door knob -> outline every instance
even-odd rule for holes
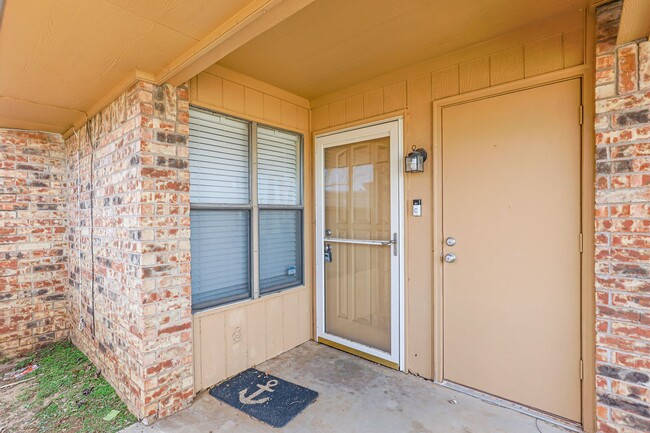
[[[444,259],[446,263],[452,263],[456,261],[456,257],[454,254],[450,253],[444,256]]]
[[[454,246],[456,243],[456,239],[452,237],[447,237],[445,242],[447,246]]]

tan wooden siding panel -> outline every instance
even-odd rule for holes
[[[384,94],[383,93],[383,89],[378,89],[364,93],[363,98],[363,117],[366,118],[376,116],[381,114],[384,112],[383,103]]]
[[[280,124],[282,121],[282,101],[275,97],[264,94],[264,119],[274,123]]]
[[[297,107],[290,103],[285,101],[281,101],[281,111],[282,125],[288,128],[296,128],[297,124]]]
[[[384,112],[387,113],[402,109],[406,107],[406,81],[402,81],[391,85],[385,86],[383,90],[384,96]]]
[[[286,351],[300,344],[299,296],[297,292],[293,292],[282,297],[283,305],[283,351]]]
[[[364,100],[363,95],[358,95],[353,97],[346,99],[346,106],[345,110],[346,116],[346,122],[352,122],[364,118],[364,112],[363,108]]]
[[[435,100],[459,94],[459,75],[458,66],[455,65],[444,69],[432,72],[431,81],[432,79],[432,100]]]
[[[299,306],[299,335],[301,343],[310,340],[312,337],[313,320],[312,322],[312,298],[311,291],[307,290],[303,290],[299,292],[298,304]]]
[[[206,73],[202,73],[197,76],[197,83],[196,96],[198,100],[214,106],[223,107],[223,82],[222,78]]]
[[[244,106],[244,87],[240,84],[227,80],[223,80],[223,107],[229,110],[235,111],[241,113],[245,113]]]
[[[523,46],[519,46],[490,55],[490,85],[494,86],[522,79],[524,78],[524,51]]]
[[[331,125],[330,118],[329,104],[323,106],[317,107],[311,110],[312,120],[312,129],[315,131],[329,127]]]
[[[525,76],[529,77],[561,69],[563,68],[562,34],[559,34],[554,36],[530,43],[525,46]]]
[[[247,306],[247,310],[248,327],[247,331],[248,337],[248,366],[256,365],[268,359],[267,354],[266,341],[267,337],[266,328],[266,309],[263,302],[257,302]]]
[[[244,83],[255,84],[254,80],[244,80],[238,82],[223,78],[212,73],[203,72],[190,80],[190,87],[191,103],[218,111],[223,110],[224,113],[256,121],[267,122],[273,125],[293,130],[298,130],[304,133],[309,132],[309,110],[280,97],[266,93],[257,88],[250,87]],[[279,95],[287,98],[292,95],[277,91]]]
[[[193,319],[192,324],[192,336],[193,340],[192,348],[194,380],[194,389],[195,393],[202,389],[202,379],[201,362],[202,358],[201,353],[200,334],[200,321]]]
[[[245,110],[245,114],[253,116],[257,118],[263,118],[264,114],[264,105],[263,103],[264,97],[263,93],[253,89],[246,87],[244,93],[245,102],[244,104]]]
[[[488,57],[482,57],[463,63],[459,65],[459,79],[460,93],[468,92],[485,88],[490,86],[490,65]]]
[[[407,281],[405,291],[408,295],[406,303],[406,337],[407,347],[406,354],[408,370],[425,377],[432,377],[432,315],[431,266],[422,267],[420,263],[432,263],[431,249],[432,241],[432,228],[431,212],[424,212],[422,217],[406,219],[406,239],[417,239],[419,242],[408,242],[405,257]],[[431,119],[431,74],[408,80],[408,106],[404,148],[408,151],[413,145],[425,148],[430,155],[432,154]],[[430,182],[424,182],[416,176],[405,176],[405,197],[420,197],[424,203],[432,203],[432,192]],[[426,162],[425,170],[431,170],[430,160]],[[419,260],[408,260],[417,256]]]
[[[223,313],[215,314],[195,320],[199,325],[201,332],[200,340],[194,342],[200,344],[201,368],[202,375],[201,386],[202,389],[217,383],[227,378],[226,363],[225,355],[226,351],[225,332],[225,317]]]
[[[283,302],[281,297],[277,297],[268,300],[265,304],[266,308],[267,346],[267,356],[271,358],[283,352],[284,344],[284,334]]]
[[[246,308],[239,308],[226,311],[225,316],[226,361],[226,370],[227,376],[231,376],[241,371],[245,370],[248,366],[248,344],[247,339],[248,330],[246,320]]]
[[[564,67],[566,68],[584,64],[584,29],[577,29],[563,34],[564,62]]]
[[[305,131],[309,131],[309,111],[304,108],[296,106],[296,127],[301,130]]]
[[[199,391],[215,384],[250,367],[261,363],[312,338],[312,299],[310,290],[306,287],[296,290],[289,290],[280,294],[237,305],[224,307],[223,311],[212,312],[208,314],[195,316],[194,323],[195,391]]]
[[[330,125],[338,125],[342,124],[346,122],[346,100],[341,100],[330,104]]]

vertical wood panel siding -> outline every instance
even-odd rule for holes
[[[373,89],[370,83],[358,83],[358,88],[367,89],[355,95],[351,88],[313,100],[311,110],[312,132],[335,128],[375,116],[405,110],[405,151],[408,152],[413,145],[424,148],[432,156],[432,122],[431,101],[483,89],[582,64],[584,56],[584,29],[573,22],[567,28],[558,30],[555,35],[527,36],[529,42],[522,42],[522,35],[510,35],[498,50],[483,50],[477,55],[476,49],[451,55],[458,62],[412,76],[406,73],[394,83]],[[407,207],[406,230],[406,366],[408,371],[433,379],[432,288],[432,219],[433,183],[431,179],[432,161],[428,160],[425,167],[425,176],[406,176],[405,181],[405,202]],[[421,198],[425,209],[422,217],[412,218],[408,213],[410,199]]]
[[[305,200],[304,221],[304,285],[281,292],[195,314],[193,318],[195,391],[199,391],[288,350],[312,338],[313,330],[313,277],[312,184],[313,178],[311,162],[313,158],[309,129],[308,101],[301,105],[293,102],[298,98],[280,90],[276,91],[247,77],[230,72],[226,77],[218,75],[212,67],[190,81],[191,103],[215,111],[272,126],[295,131],[305,135],[303,163]],[[299,193],[294,186],[293,195]]]

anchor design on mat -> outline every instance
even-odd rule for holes
[[[270,392],[274,392],[272,388],[278,385],[278,380],[270,380],[264,385],[258,384],[256,385],[259,389],[248,396],[246,396],[247,388],[244,389],[239,392],[239,401],[243,404],[249,405],[260,404],[267,402],[271,397],[266,397],[255,400],[255,398],[261,394],[266,391]]]

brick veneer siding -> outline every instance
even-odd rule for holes
[[[69,285],[72,340],[96,364],[136,416],[150,420],[166,416],[188,405],[193,397],[189,220],[188,126],[189,108],[187,87],[156,86],[140,81],[66,140],[67,158],[69,250],[70,272]],[[91,228],[91,212],[94,223]]]
[[[644,40],[617,46],[616,42],[622,7],[622,1],[616,1],[597,8],[596,81],[596,258],[597,346],[597,414],[599,431],[609,433],[650,432],[650,164],[650,42]]]
[[[60,135],[26,131],[0,129],[0,358],[18,356],[67,336],[66,308],[67,304],[65,291],[67,274],[65,245],[64,146]]]

